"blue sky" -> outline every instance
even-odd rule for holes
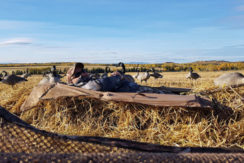
[[[5,1],[1,1],[0,10],[0,63],[19,62],[65,62],[75,61],[95,63],[132,62],[145,62],[152,63],[175,62],[189,62],[201,60],[215,60],[244,61],[244,0],[204,0],[200,1],[194,0],[172,0],[168,1],[164,0],[112,0],[9,0]]]

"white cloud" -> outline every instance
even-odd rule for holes
[[[33,40],[29,38],[11,38],[13,39],[9,39],[4,41],[0,41],[0,46],[15,45],[23,45],[32,44]]]

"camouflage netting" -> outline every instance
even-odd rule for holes
[[[244,151],[240,149],[210,148],[186,147],[174,147],[157,145],[112,138],[78,136],[68,136],[51,133],[37,129],[29,125],[4,109],[0,107],[0,141],[1,139],[0,148],[0,156],[1,162],[49,162],[53,161],[58,162],[89,162],[87,161],[96,162],[171,162],[244,162]]]

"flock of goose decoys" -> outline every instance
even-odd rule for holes
[[[9,75],[8,74],[6,71],[2,71],[1,75],[0,76],[0,82],[4,83],[5,84],[11,85],[12,87],[16,84],[22,82],[27,81],[27,79],[23,77],[19,77],[19,76],[13,74]]]
[[[20,77],[27,79],[27,78],[32,75],[29,73],[29,69],[27,68],[26,70]]]
[[[156,72],[154,68],[145,72],[139,72],[139,69],[137,69],[137,73],[133,76],[126,74],[126,69],[124,63],[120,62],[117,66],[123,68],[112,73],[109,67],[105,67],[105,71],[102,75],[96,74],[89,74],[89,82],[82,82],[73,86],[78,86],[87,89],[105,91],[117,91],[124,92],[128,91],[129,92],[133,91],[139,87],[135,82],[135,78],[142,83],[143,81],[147,82],[150,77],[154,77],[156,79],[164,77],[161,74]],[[219,87],[230,86],[239,86],[244,85],[244,75],[238,72],[233,72],[231,73],[226,73],[220,76],[214,80],[214,84]],[[22,82],[27,81],[27,78],[31,75],[27,69],[24,75],[18,76],[14,74],[8,75],[7,71],[3,71],[0,75],[0,82],[13,86],[18,83]],[[43,78],[39,83],[39,85],[48,83],[53,84],[59,82],[62,77],[58,74],[56,70],[56,66],[53,66],[49,72],[44,73]],[[201,76],[198,74],[193,72],[193,70],[190,66],[189,70],[191,71],[186,75],[186,79],[197,80]],[[150,73],[151,70],[154,73]],[[111,74],[110,76],[107,74]]]

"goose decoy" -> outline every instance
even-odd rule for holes
[[[103,78],[104,78],[108,77],[108,73],[110,73],[111,72],[109,67],[107,66],[106,65],[105,72],[100,76]]]
[[[138,74],[137,79],[142,83],[144,80],[147,84],[147,80],[150,78],[150,74],[148,69],[147,71],[142,73]]]
[[[0,77],[0,81],[5,84],[11,85],[12,87],[16,84],[21,82],[28,81],[24,78],[20,77],[13,74],[12,75],[8,75],[8,74],[5,70],[4,72],[3,70],[2,74],[3,74],[1,79]]]
[[[29,68],[27,68],[25,73],[20,76],[21,77],[26,79],[30,76],[32,75],[30,74],[28,69]]]
[[[217,86],[221,87],[228,86],[239,86],[244,85],[244,75],[238,72],[234,72],[230,73],[227,73],[223,74],[214,80],[214,84]]]
[[[186,76],[187,79],[192,79],[196,80],[201,77],[200,76],[198,73],[193,73],[193,71],[192,67],[188,68],[190,69],[190,71]]]
[[[51,71],[43,74],[43,79],[39,82],[39,86],[41,84],[54,84],[60,82],[60,80],[61,76],[57,73],[55,64],[51,69]]]
[[[124,63],[120,62],[119,61],[118,66],[121,66],[122,68],[122,70],[118,71],[122,76],[124,80],[126,80],[130,82],[135,82],[134,78],[130,75],[126,75],[126,73],[125,75],[126,71]]]

